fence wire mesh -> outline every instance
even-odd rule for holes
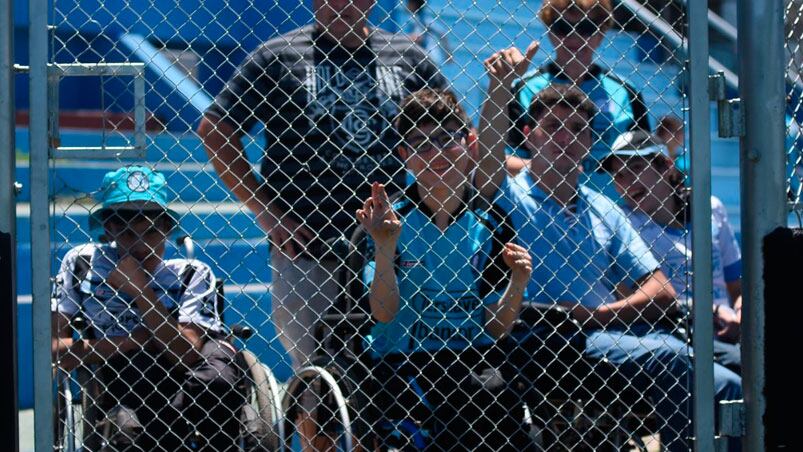
[[[690,240],[688,153],[684,144],[684,68],[670,40],[623,3],[604,0],[408,0],[118,3],[54,0],[51,63],[146,63],[146,156],[141,160],[111,153],[53,160],[53,293],[54,363],[58,377],[56,436],[58,450],[276,450],[280,449],[589,450],[687,450],[691,447]],[[58,82],[60,144],[75,147],[132,145],[135,126],[133,81],[118,77],[82,77]],[[713,198],[716,401],[739,399],[739,247],[724,203]],[[650,11],[680,37],[685,29],[682,2],[644,2],[637,11]]]
[[[798,226],[803,227],[801,216],[803,212],[803,205],[801,205],[801,190],[803,179],[803,155],[801,151],[803,147],[803,131],[801,131],[801,121],[803,121],[803,109],[801,93],[803,93],[803,78],[801,78],[801,67],[803,67],[803,8],[803,2],[790,0],[786,2],[785,15],[785,48],[788,59],[786,70],[789,89],[789,103],[787,113],[787,137],[789,201],[793,204],[793,209]]]

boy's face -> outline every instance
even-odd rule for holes
[[[659,136],[667,145],[670,150],[676,151],[684,146],[685,136],[685,132],[682,124],[667,123],[669,124],[662,124],[662,126],[659,130]]]
[[[313,0],[313,9],[316,21],[322,27],[332,36],[337,39],[343,38],[351,33],[359,31],[365,25],[367,17],[375,3],[375,0]]]
[[[170,221],[164,211],[148,212],[124,211],[119,213],[115,213],[105,222],[104,226],[109,237],[116,243],[120,257],[129,255],[142,262],[155,257],[161,258],[165,250],[165,243],[170,230]]]
[[[670,168],[662,171],[647,159],[642,157],[633,157],[624,160],[613,158],[611,164],[611,171],[617,191],[621,194],[625,202],[631,209],[641,211],[649,216],[653,215],[661,209],[668,207],[667,204],[674,191],[669,179]]]
[[[600,45],[604,37],[604,32],[601,27],[592,20],[584,15],[581,11],[574,8],[568,8],[550,27],[548,36],[556,51],[556,61],[558,65],[563,66],[575,61],[587,66],[593,62],[595,51]]]
[[[556,104],[538,119],[535,126],[527,135],[527,143],[533,157],[533,163],[538,166],[541,171],[552,169],[557,171],[561,174],[566,174],[578,169],[587,155],[592,144],[591,128],[589,124],[589,119],[585,113],[560,104]]]
[[[454,190],[461,186],[465,181],[468,175],[472,161],[470,154],[471,149],[474,145],[470,131],[463,125],[455,121],[450,121],[443,125],[427,124],[419,125],[408,133],[404,143],[399,149],[401,157],[405,160],[407,169],[414,174],[417,182],[421,187],[430,190],[444,187]]]

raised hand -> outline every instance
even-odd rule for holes
[[[384,185],[374,182],[372,185],[371,197],[365,200],[363,208],[357,210],[356,216],[361,225],[363,226],[378,246],[390,245],[395,246],[401,231],[401,224],[391,206],[389,198],[385,190]]]
[[[512,242],[506,244],[502,252],[503,261],[512,270],[511,278],[514,282],[526,284],[528,282],[532,272],[532,259],[528,251],[523,247]]]
[[[496,87],[500,86],[509,87],[515,79],[520,78],[527,71],[534,56],[540,47],[539,41],[533,41],[528,47],[524,55],[517,47],[512,47],[496,52],[484,61],[484,65],[489,75],[491,83],[491,87]]]

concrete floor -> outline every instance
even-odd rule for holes
[[[34,430],[33,409],[28,410],[23,410],[19,412],[19,430],[20,452],[34,452]]]
[[[19,414],[20,448],[20,452],[34,452],[34,429],[33,410],[22,410]],[[644,437],[643,440],[647,446],[648,452],[659,452],[660,450],[659,441],[657,437]]]

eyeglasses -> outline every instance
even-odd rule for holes
[[[599,25],[587,17],[575,23],[570,22],[563,18],[559,18],[552,23],[549,28],[555,35],[562,36],[566,36],[572,33],[575,33],[584,37],[589,37],[599,31]]]
[[[434,137],[425,137],[421,136],[405,141],[405,146],[410,149],[413,153],[425,153],[435,149],[450,149],[455,147],[465,145],[464,141],[468,135],[468,131],[463,129],[456,131],[442,133]]]

